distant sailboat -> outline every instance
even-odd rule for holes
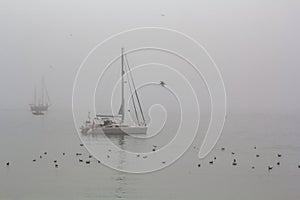
[[[122,47],[121,58],[121,105],[119,111],[117,115],[109,115],[97,114],[95,118],[92,121],[89,115],[88,120],[81,126],[81,133],[86,134],[95,134],[99,133],[112,134],[146,134],[147,130],[147,125],[146,125],[144,116],[139,97],[135,85],[131,71],[126,57],[123,52],[123,48]],[[134,109],[137,122],[137,125],[129,125],[124,122],[125,118],[125,110],[124,87],[124,76],[126,66],[128,71],[127,80],[129,84],[129,88],[133,96],[132,99]]]
[[[28,104],[30,105],[30,109],[32,113],[32,114],[37,115],[42,115],[47,111],[51,104],[50,105],[50,100],[47,89],[45,83],[44,78],[42,78],[41,85],[40,96],[38,96],[36,88],[34,90],[34,100],[32,104]]]

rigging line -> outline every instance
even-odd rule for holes
[[[138,102],[139,108],[140,109],[143,120],[144,125],[145,124],[145,120],[141,105],[138,95],[135,85],[133,78],[132,73],[130,69],[130,65],[129,67],[127,56],[125,54],[124,58],[125,56],[125,60],[128,67],[130,76],[133,84],[135,94]]]
[[[45,86],[45,91],[47,99],[47,102],[50,106],[51,104],[50,97],[49,96],[47,88]]]
[[[46,104],[45,103],[45,85],[44,76],[42,76],[42,105]]]
[[[43,79],[43,85],[44,91],[46,95],[46,101],[47,99],[46,104],[47,102],[50,107],[51,103],[50,98],[49,96],[45,81]]]
[[[137,111],[135,102],[135,98],[134,98],[131,85],[128,75],[127,76],[126,75],[129,86],[130,92],[132,97],[133,103],[134,108],[137,121],[140,126],[140,123]],[[126,67],[126,65],[129,72],[129,68],[127,64],[125,64],[125,68]]]
[[[36,87],[35,85],[34,92],[34,105],[38,104],[37,103],[37,94]]]
[[[124,123],[125,115],[124,95],[124,50],[125,49],[121,48],[121,108],[120,106],[119,115],[121,110],[122,117],[121,120],[121,123]]]

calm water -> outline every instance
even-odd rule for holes
[[[118,172],[100,164],[94,158],[88,158],[89,154],[84,147],[79,146],[80,141],[73,124],[71,111],[50,110],[46,116],[32,116],[28,110],[0,110],[1,127],[0,154],[0,199],[118,199],[173,199],[273,199],[300,199],[300,170],[298,166],[300,162],[300,117],[281,115],[238,115],[228,116],[224,131],[215,149],[204,160],[198,160],[197,155],[202,137],[198,138],[182,158],[169,167],[154,173],[135,175]],[[154,141],[151,140],[134,145],[130,138],[113,137],[112,141],[125,148],[139,149],[143,151],[150,151]],[[169,137],[169,135],[155,142],[162,147]],[[121,164],[127,162],[121,155],[118,159]],[[78,160],[91,160],[90,165]],[[238,166],[232,166],[233,159],[237,160]],[[274,169],[268,172],[268,165],[273,165]],[[55,168],[54,160],[57,160],[58,168]],[[76,156],[76,152],[81,152],[82,156]],[[281,153],[282,157],[278,158],[276,153]],[[214,160],[214,165],[209,164],[210,160]],[[10,166],[6,166],[6,162],[10,162]],[[261,155],[258,159],[255,154]],[[225,146],[225,151],[220,150]],[[43,155],[46,150],[47,155]],[[279,161],[280,165],[275,164]]]

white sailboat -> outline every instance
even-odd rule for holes
[[[117,115],[109,115],[97,114],[91,121],[90,114],[87,121],[81,127],[81,134],[104,134],[102,133],[109,134],[147,134],[147,127],[137,90],[136,91],[135,85],[126,56],[124,55],[124,51],[122,47],[121,56],[121,105],[119,111]],[[138,123],[134,125],[130,125],[125,123],[125,110],[124,87],[124,81],[125,67],[128,71],[128,77],[127,75],[128,80],[129,88],[133,96],[133,105],[137,122]]]
[[[34,90],[34,100],[32,104],[29,104],[32,114],[37,115],[42,115],[47,111],[50,106],[50,100],[47,89],[45,83],[44,78],[42,78],[41,85],[41,90],[39,98],[37,92],[36,87]]]

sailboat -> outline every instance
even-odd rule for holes
[[[135,86],[134,80],[130,69],[126,55],[124,55],[124,50],[122,47],[121,54],[121,105],[119,111],[117,115],[113,115],[97,114],[91,121],[90,112],[88,118],[85,122],[80,128],[82,134],[142,134],[147,134],[147,126],[143,112],[139,96]],[[125,67],[128,71],[127,80],[132,96],[133,106],[137,123],[134,125],[130,125],[125,123],[125,104],[124,93],[125,95],[124,86],[124,82]]]
[[[44,78],[42,78],[41,85],[41,89],[39,98],[38,96],[36,87],[34,90],[34,95],[33,99],[34,99],[32,104],[29,104],[32,114],[37,115],[42,115],[47,111],[51,104],[50,105],[50,100],[47,89],[45,83]]]

